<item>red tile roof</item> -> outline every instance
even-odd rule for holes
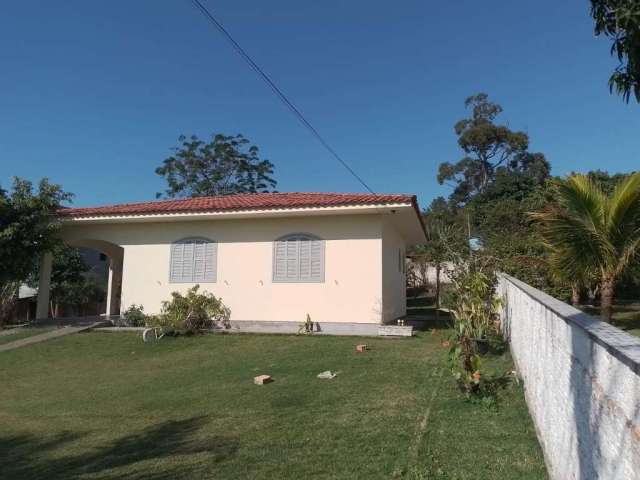
[[[260,210],[346,206],[363,206],[405,203],[412,204],[418,212],[416,197],[411,195],[393,195],[333,193],[258,193],[254,194],[240,194],[224,196],[202,197],[174,200],[168,200],[83,208],[67,208],[59,210],[59,215],[69,217],[82,217],[160,214]]]

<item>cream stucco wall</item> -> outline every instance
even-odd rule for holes
[[[218,242],[216,283],[202,283],[200,287],[222,298],[232,311],[232,320],[270,320],[302,322],[308,312],[314,322],[334,322],[376,323],[404,314],[404,276],[397,269],[397,250],[404,247],[404,242],[391,223],[386,223],[381,215],[368,214],[271,218],[227,219],[141,223],[115,223],[65,224],[60,235],[69,242],[85,239],[108,241],[124,249],[121,304],[123,310],[132,304],[142,304],[148,313],[159,312],[162,300],[169,299],[171,291],[186,291],[192,284],[169,284],[170,243],[186,237],[206,237]],[[321,283],[272,283],[273,241],[285,234],[302,232],[313,234],[325,240],[325,281]]]
[[[406,267],[405,263],[406,243],[400,235],[393,222],[393,217],[383,217],[382,228],[382,278],[383,300],[383,322],[387,323],[406,315]]]

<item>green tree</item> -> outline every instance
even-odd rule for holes
[[[496,119],[503,110],[501,106],[488,100],[488,94],[480,93],[466,99],[465,106],[471,109],[471,116],[456,123],[454,127],[458,142],[465,155],[461,160],[454,164],[445,162],[440,165],[437,179],[440,184],[449,183],[454,189],[450,199],[455,205],[463,205],[476,195],[482,192],[495,178],[497,172],[500,168],[510,170],[525,170],[543,176],[548,175],[549,166],[542,154],[532,154],[528,152],[529,140],[527,133],[511,130],[507,126],[494,123]]]
[[[55,236],[59,224],[53,220],[53,216],[63,203],[71,200],[72,196],[58,185],[49,183],[47,179],[41,180],[36,191],[31,182],[15,177],[11,190],[7,191],[0,189],[0,266],[0,323],[4,321],[14,305],[19,284],[26,280],[37,264],[38,260],[44,252],[52,250],[60,242]]]
[[[421,262],[434,268],[436,273],[435,298],[436,316],[440,307],[441,295],[441,274],[447,268],[447,264],[452,260],[453,252],[464,248],[465,241],[457,214],[456,209],[446,202],[445,198],[439,197],[434,199],[429,207],[423,214],[427,236],[427,240],[424,244],[415,246],[413,252],[414,261]],[[423,276],[427,269],[423,269]]]
[[[533,218],[540,223],[545,245],[550,253],[550,263],[556,271],[561,272],[565,278],[583,279],[594,274],[598,275],[600,283],[601,305],[601,317],[607,322],[611,321],[613,299],[617,282],[622,278],[626,271],[637,262],[637,257],[640,252],[640,172],[628,177],[619,184],[610,195],[606,195],[600,187],[586,176],[574,175],[565,180],[556,180],[554,184],[556,188],[556,202],[545,209],[532,214]]]
[[[640,102],[640,2],[636,0],[591,0],[591,15],[595,22],[595,35],[605,35],[612,40],[611,54],[616,56],[619,63],[610,77],[609,82],[610,92],[614,91],[623,97],[624,101],[628,102],[632,92],[638,102]]]
[[[528,213],[542,208],[553,199],[550,190],[548,171],[535,173],[527,169],[505,169],[498,170],[495,178],[482,193],[475,196],[465,207],[465,212],[469,217],[473,236],[479,239],[483,247],[479,254],[492,258],[495,265],[499,270],[514,276],[533,286],[559,298],[568,299],[570,291],[566,283],[553,275],[547,261],[547,252],[542,244],[541,237]]]
[[[175,154],[164,160],[163,165],[154,170],[157,174],[164,177],[168,185],[163,195],[169,198],[182,197],[192,197],[264,192],[272,190],[277,183],[272,177],[274,166],[269,160],[259,159],[258,148],[242,135],[230,136],[215,134],[210,142],[206,142],[195,136],[188,138],[184,136],[179,137],[180,146],[174,148]],[[161,197],[163,193],[157,193],[157,198]]]
[[[567,289],[551,275],[545,260],[546,253],[527,213],[542,206],[549,199],[546,190],[551,168],[543,153],[528,152],[529,138],[524,132],[513,131],[506,126],[498,124],[496,119],[502,112],[502,107],[490,101],[485,93],[467,98],[465,105],[472,110],[471,116],[456,123],[455,130],[458,136],[458,143],[466,156],[456,164],[445,163],[440,166],[438,181],[442,183],[451,183],[454,189],[447,201],[462,229],[479,247],[475,255],[483,257],[483,261],[502,271],[516,276],[526,282],[557,296],[566,296]],[[469,248],[465,245],[462,252]]]
[[[608,171],[597,170],[587,172],[586,176],[598,186],[607,195],[611,195],[617,186],[632,173],[620,173],[610,174]],[[630,298],[637,298],[637,288],[640,281],[639,269],[635,266],[631,266],[619,280],[616,287],[616,296],[625,295]],[[583,292],[587,294],[588,300],[591,304],[595,304],[599,291],[599,280],[597,272],[590,277],[583,279],[579,284],[573,281],[574,297],[572,304],[576,305],[580,303],[575,300],[580,300]]]
[[[106,293],[96,282],[94,276],[89,274],[89,268],[85,263],[77,249],[62,245],[54,249],[53,256],[50,290],[50,299],[52,315],[54,318],[59,316],[59,306],[63,305],[74,308],[79,315],[83,315],[88,304],[101,301],[105,298]]]
[[[50,284],[50,310],[53,318],[59,317],[60,307],[72,308],[77,315],[85,315],[88,306],[104,300],[106,293],[103,287],[98,285],[96,277],[91,272],[89,267],[84,261],[78,249],[60,243],[54,247],[51,252],[53,257]],[[39,275],[39,268],[35,268],[31,273],[26,283],[33,287],[37,287]]]
[[[610,195],[621,182],[634,172],[630,173],[620,173],[610,174],[606,171],[598,170],[586,172],[586,176],[600,188],[602,189],[605,194]],[[571,175],[580,174],[575,172]]]

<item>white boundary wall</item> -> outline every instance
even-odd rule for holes
[[[550,477],[554,480],[591,479],[613,480],[640,479],[640,340],[618,329],[596,319],[512,277],[500,275],[498,292],[504,300],[502,323],[518,372],[524,383],[527,403],[543,449]]]

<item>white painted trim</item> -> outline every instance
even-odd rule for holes
[[[62,222],[67,223],[106,223],[164,221],[169,220],[199,220],[218,217],[229,218],[279,217],[286,216],[315,215],[344,214],[371,214],[403,208],[413,208],[413,203],[398,203],[392,204],[355,205],[345,206],[319,207],[284,208],[263,209],[259,210],[254,209],[223,211],[193,212],[183,212],[140,214],[110,215],[99,215],[75,217],[59,217]]]

